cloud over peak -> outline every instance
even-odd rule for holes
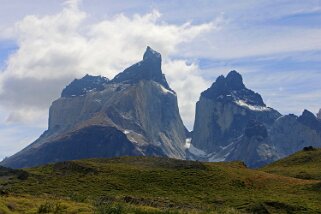
[[[101,75],[111,78],[128,66],[140,60],[147,45],[151,46],[163,54],[165,64],[164,73],[169,76],[169,81],[174,89],[184,98],[186,92],[181,87],[181,82],[195,80],[204,83],[201,77],[196,77],[188,71],[192,68],[184,63],[166,59],[170,55],[175,54],[179,45],[190,42],[201,34],[216,27],[211,23],[193,25],[188,22],[180,25],[170,24],[162,21],[160,13],[156,10],[143,15],[137,14],[130,17],[123,14],[118,14],[111,18],[92,22],[88,21],[88,14],[78,8],[79,1],[68,1],[58,14],[42,16],[31,15],[27,16],[15,24],[14,28],[10,29],[11,35],[17,42],[18,48],[16,52],[10,55],[5,68],[0,74],[0,93],[1,105],[9,111],[7,122],[22,122],[26,119],[29,123],[31,118],[39,118],[39,113],[43,113],[54,99],[58,97],[63,87],[74,78],[78,78],[88,73],[95,75]],[[193,105],[182,104],[182,112],[194,110]],[[186,78],[176,82],[176,77],[182,77]],[[22,113],[25,109],[28,113],[25,118]],[[195,100],[190,101],[195,102],[199,96],[195,96]],[[179,100],[180,104],[187,101]],[[191,117],[185,120],[191,121]],[[180,66],[173,66],[175,64]]]

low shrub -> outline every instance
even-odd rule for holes
[[[62,204],[58,202],[56,203],[52,202],[48,202],[48,201],[44,203],[39,206],[37,213],[40,214],[51,213],[56,214],[60,214],[65,213],[66,209],[66,207],[62,205],[60,205]]]

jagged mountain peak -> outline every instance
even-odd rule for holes
[[[225,78],[223,75],[219,76],[209,89],[203,92],[202,92],[201,96],[210,99],[225,101],[239,102],[242,105],[252,105],[264,107],[266,106],[263,101],[262,97],[257,93],[249,89],[247,89],[243,82],[243,78],[242,78],[241,74],[234,70],[230,72]]]
[[[115,83],[127,83],[129,84],[136,83],[142,80],[151,80],[156,82],[160,84],[167,89],[172,91],[169,86],[166,80],[165,76],[162,72],[161,65],[161,54],[154,50],[150,47],[148,46],[146,49],[145,54],[144,52],[143,60],[133,65],[126,69],[122,72],[115,76],[115,78],[110,82]]]
[[[226,79],[226,82],[227,86],[231,88],[232,89],[237,90],[244,89],[245,87],[244,82],[243,84],[243,79],[241,75],[241,74],[234,70],[230,72],[229,72],[225,79]]]
[[[316,117],[312,112],[306,109],[305,108],[301,116],[299,117],[302,117],[310,119],[315,119]]]
[[[314,130],[319,131],[321,131],[321,123],[313,113],[305,109],[302,114],[302,115],[298,117],[298,121],[303,124],[309,127]]]
[[[153,49],[149,46],[147,46],[146,50],[143,56],[143,60],[151,60],[149,59],[154,60],[161,61],[161,54]]]
[[[302,121],[309,122],[316,122],[317,120],[316,116],[311,112],[309,110],[305,109],[302,114],[303,115],[299,116],[298,120],[304,122]]]
[[[95,91],[100,91],[104,89],[106,84],[109,82],[109,79],[105,77],[100,76],[94,76],[86,74],[85,76],[80,79],[75,79],[68,85],[64,88],[61,94],[61,97],[66,97],[81,96],[85,94],[90,91],[97,90]]]
[[[241,90],[246,88],[243,82],[243,78],[242,78],[241,74],[234,70],[233,70],[229,72],[225,78],[223,75],[220,75],[212,85],[211,88],[213,88],[220,89],[222,93],[224,91]]]

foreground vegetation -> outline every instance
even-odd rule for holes
[[[0,179],[0,213],[317,213],[321,212],[321,186],[318,181],[298,179],[271,174],[261,171],[248,169],[242,162],[220,163],[204,163],[163,158],[139,157],[123,157],[110,159],[95,159],[65,162],[43,166],[26,170],[27,174],[20,176],[22,171],[5,176],[3,174]]]
[[[321,162],[321,149],[317,149],[312,147],[307,147],[303,150],[288,157],[275,162],[261,169],[264,171],[277,174],[296,178],[314,180],[321,180],[321,170],[320,166]]]

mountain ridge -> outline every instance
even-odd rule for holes
[[[128,155],[139,156],[165,156],[173,158],[216,162],[242,160],[248,167],[259,167],[277,160],[298,151],[307,146],[321,147],[321,120],[310,111],[304,110],[301,116],[289,115],[282,115],[276,110],[266,105],[261,95],[247,88],[243,81],[242,75],[233,69],[226,76],[220,75],[210,87],[201,93],[200,98],[196,105],[196,112],[193,130],[190,134],[184,125],[179,113],[176,93],[170,87],[162,71],[162,55],[148,46],[145,51],[142,60],[123,70],[111,80],[101,76],[86,75],[80,79],[75,79],[62,90],[61,97],[53,102],[49,110],[48,129],[34,142],[16,154],[2,161],[2,165],[17,168],[34,166],[40,164],[74,159],[95,157],[95,153],[90,153],[90,149],[95,150],[98,157],[108,157]],[[102,142],[88,134],[88,129],[98,136],[102,136]],[[113,134],[112,138],[104,135],[102,130]],[[45,154],[50,151],[55,155]],[[70,140],[63,140],[68,136]],[[60,152],[65,155],[59,157]]]

